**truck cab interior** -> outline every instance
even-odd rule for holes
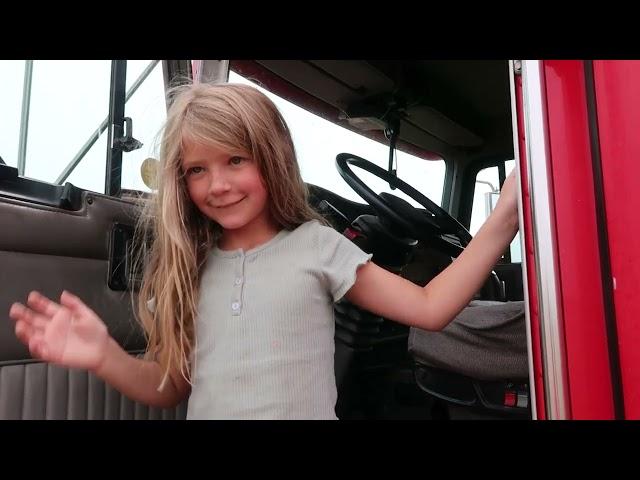
[[[472,237],[474,204],[486,207],[476,224],[486,217],[510,169],[517,163],[512,63],[508,61],[278,60],[236,60],[199,62],[199,81],[241,80],[251,83],[312,116],[377,145],[375,158],[356,144],[314,161],[313,171],[332,170],[335,179],[323,183],[306,178],[310,202],[334,228],[371,254],[378,265],[423,286],[459,256]],[[0,143],[0,257],[0,308],[6,321],[0,323],[0,418],[68,419],[180,419],[185,417],[186,403],[172,410],[152,409],[131,401],[86,372],[73,371],[35,361],[15,337],[8,307],[35,289],[56,298],[64,288],[77,294],[106,321],[111,334],[133,355],[142,353],[145,343],[131,308],[137,275],[131,271],[132,234],[139,208],[138,197],[153,195],[153,189],[124,183],[128,153],[140,150],[138,119],[132,112],[136,89],[155,74],[159,91],[192,74],[192,61],[155,61],[133,73],[125,61],[112,61],[108,81],[108,116],[92,128],[101,133],[71,149],[80,151],[74,157],[53,147],[46,153],[65,167],[59,175],[28,176],[24,161],[46,163],[51,160],[12,153]],[[361,310],[345,301],[335,304],[335,370],[338,393],[336,412],[339,419],[531,419],[531,405],[521,261],[518,238],[504,255],[470,305],[441,333],[410,328]],[[442,165],[437,198],[420,187],[425,183],[402,164],[405,153],[419,163]],[[72,174],[83,167],[104,172],[96,186],[79,185]],[[166,108],[163,96],[157,94],[155,107]]]

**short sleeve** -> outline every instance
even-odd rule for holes
[[[351,241],[333,229],[329,227],[318,224],[318,253],[321,273],[332,296],[334,302],[339,301],[354,284],[356,280],[357,269],[368,262],[373,254],[367,254]]]

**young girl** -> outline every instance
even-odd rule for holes
[[[15,302],[10,309],[17,335],[34,357],[63,366],[90,370],[132,400],[159,407],[173,407],[190,395],[187,418],[302,419],[335,419],[336,387],[334,373],[334,303],[342,297],[368,311],[405,324],[429,330],[441,330],[468,304],[518,230],[515,176],[509,175],[496,208],[464,252],[424,289],[375,265],[363,251],[330,227],[308,205],[289,130],[274,104],[256,89],[243,85],[195,85],[176,88],[163,134],[157,194],[151,211],[144,215],[153,230],[153,239],[138,300],[138,313],[149,341],[145,360],[130,356],[110,337],[103,321],[76,296],[63,291],[59,304],[32,291],[25,306]]]

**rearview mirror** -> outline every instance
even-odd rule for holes
[[[141,176],[143,181],[146,186],[152,190],[157,190],[157,177],[158,165],[159,163],[157,159],[149,157],[144,160],[141,165],[140,170]]]
[[[485,192],[485,219],[488,218],[495,208],[497,202],[500,195],[500,191],[494,192]]]

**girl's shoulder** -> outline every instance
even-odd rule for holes
[[[323,223],[316,219],[312,219],[307,221],[296,228],[294,231],[309,232],[315,233],[316,232],[320,232],[338,235],[341,235],[334,228],[328,225]]]
[[[324,227],[319,221],[315,220],[310,220],[303,223],[291,230],[290,235],[294,235],[299,237],[310,236],[315,236],[318,231]]]
[[[331,227],[323,224],[319,221],[314,219],[306,222],[302,224],[292,231],[291,233],[296,235],[298,242],[302,238],[308,239],[311,242],[315,243],[319,242],[321,243],[332,240],[337,241],[344,236]]]

